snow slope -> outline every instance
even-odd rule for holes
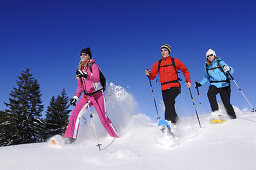
[[[19,145],[0,148],[0,170],[68,170],[73,169],[78,170],[82,169],[89,170],[114,169],[127,170],[156,170],[161,169],[184,170],[256,170],[256,113],[235,109],[239,119],[233,120],[229,120],[225,123],[217,125],[213,125],[209,123],[209,114],[199,115],[201,120],[202,128],[199,127],[196,117],[182,117],[176,128],[176,136],[175,141],[160,135],[160,134],[155,122],[145,115],[141,113],[135,114],[137,105],[132,95],[128,93],[121,87],[111,83],[106,94],[107,99],[109,116],[116,126],[120,134],[120,138],[113,141],[106,133],[99,122],[98,117],[94,115],[94,120],[99,138],[100,143],[102,143],[102,151],[98,151],[97,144],[91,125],[90,121],[82,122],[77,140],[74,144],[68,145],[62,144],[63,141],[58,136],[54,137],[57,141],[57,145],[52,144],[50,140],[44,143]]]

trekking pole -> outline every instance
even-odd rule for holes
[[[98,146],[99,150],[101,150],[100,146],[103,145],[99,143],[98,136],[97,135],[95,126],[93,120],[93,116],[91,112],[89,104],[90,104],[90,101],[88,101],[85,90],[83,83],[82,78],[80,78],[82,89],[83,87],[84,96],[86,100],[86,104],[88,104],[88,108],[90,115],[91,120],[93,127],[95,136],[97,140],[98,144],[95,146]]]
[[[149,80],[149,76],[148,78],[150,85],[152,93],[155,106],[156,111],[157,115],[156,113],[157,117],[157,120],[161,119],[160,118],[159,114],[158,113],[157,104],[156,106],[155,96],[153,90],[152,84],[150,78]],[[148,69],[147,68],[147,70],[148,70]]]
[[[200,107],[201,112],[202,110],[201,102],[200,98],[199,91],[198,87],[196,87],[199,101]]]
[[[199,103],[201,107],[201,102],[199,92],[198,86],[196,89],[197,89],[198,99],[199,97]]]
[[[199,118],[196,108],[192,94],[190,88],[188,88],[189,90],[192,101],[192,102],[194,106],[195,111],[198,121],[200,127],[201,129],[201,124]]]
[[[91,120],[93,127],[95,136],[97,140],[98,144],[95,146],[98,146],[99,150],[101,150],[100,146],[103,145],[99,143],[99,140],[97,135],[95,126],[93,120],[93,116],[91,112],[89,104],[91,102],[88,102],[88,108],[90,115]]]
[[[233,77],[230,73],[231,72],[227,72],[231,78],[238,88],[239,90],[242,94],[252,109],[252,112],[255,112],[256,111],[251,104],[247,98],[242,91],[242,90],[238,85]]]

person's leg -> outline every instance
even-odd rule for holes
[[[179,94],[179,89],[178,87],[175,87],[162,91],[162,94],[165,107],[165,120],[166,120],[170,121],[175,124],[176,123],[178,118],[175,108],[175,99]]]
[[[219,109],[218,106],[216,96],[218,93],[218,88],[216,86],[212,85],[211,85],[208,90],[207,94],[208,98],[211,108],[212,112],[217,111]]]
[[[111,137],[118,137],[118,133],[110,119],[108,117],[106,113],[105,99],[103,94],[100,90],[100,92],[98,92],[93,95],[91,100],[98,114],[100,120],[102,124],[108,133]]]
[[[80,123],[80,119],[85,112],[88,106],[88,104],[83,96],[82,97],[78,102],[75,107],[69,119],[69,123],[64,135],[64,137],[71,138],[72,138],[76,139],[77,137],[78,132]]]
[[[230,85],[229,87],[221,88],[220,91],[220,95],[223,103],[228,114],[231,119],[235,119],[236,117],[236,115],[232,106],[230,103],[230,96],[231,92]]]

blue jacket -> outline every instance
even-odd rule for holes
[[[205,75],[203,79],[200,83],[202,85],[203,85],[208,81],[222,81],[227,79],[226,75],[218,68],[217,64],[217,60],[221,60],[220,62],[220,66],[223,68],[224,66],[228,66],[227,64],[219,58],[220,59],[214,59],[212,65],[213,66],[208,65],[208,74],[205,65]],[[221,88],[229,86],[229,83],[227,82],[212,82],[209,84],[216,86],[217,88]],[[231,70],[229,71],[231,75],[232,74],[234,73],[234,69],[233,68],[229,66],[230,68]],[[214,68],[216,69],[211,69]]]

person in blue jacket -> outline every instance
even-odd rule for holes
[[[210,86],[207,95],[211,106],[212,114],[212,115],[215,120],[217,116],[221,117],[222,115],[219,110],[218,104],[217,103],[216,96],[219,92],[222,101],[226,110],[228,114],[231,119],[236,119],[236,115],[232,106],[230,103],[231,88],[230,87],[230,80],[228,77],[227,73],[228,71],[231,75],[232,74],[234,73],[234,69],[226,64],[226,63],[216,56],[216,53],[211,49],[209,49],[206,54],[206,55],[205,76],[201,82],[195,82],[195,87],[197,88],[203,85],[208,81],[210,81]]]

